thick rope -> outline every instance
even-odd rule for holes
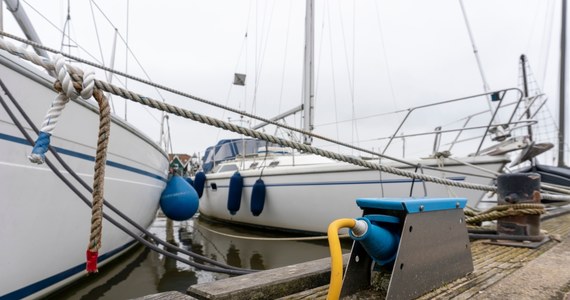
[[[496,187],[477,184],[465,183],[402,170],[389,166],[381,165],[351,156],[341,154],[288,140],[226,122],[206,116],[140,95],[130,91],[99,80],[95,80],[95,86],[100,89],[153,108],[208,125],[263,140],[278,144],[282,146],[293,148],[306,153],[310,153],[367,168],[386,172],[415,179],[463,188],[469,188],[484,191],[496,191]]]
[[[69,102],[70,99],[77,99],[80,95],[76,90],[72,82],[71,77],[68,72],[64,57],[60,55],[56,55],[54,59],[56,61],[53,65],[56,72],[58,89],[59,93],[52,103],[52,104],[45,116],[40,132],[31,153],[28,158],[32,163],[41,164],[45,161],[45,155],[48,149],[50,142],[50,138],[58,122],[65,105]],[[81,95],[82,99],[87,99],[91,96],[94,85],[94,73],[91,73],[86,76],[86,80],[80,82],[84,82],[84,86],[79,88],[83,91]]]
[[[62,94],[67,98],[66,103],[70,99],[75,99],[80,96],[84,99],[88,99],[93,95],[99,104],[99,130],[94,170],[94,175],[92,199],[92,211],[90,237],[86,254],[87,259],[86,266],[86,271],[89,273],[97,272],[98,251],[101,247],[102,233],[103,205],[105,168],[111,121],[110,114],[110,108],[107,100],[102,91],[94,88],[94,72],[89,72],[84,75],[81,70],[65,65],[60,58],[56,58],[56,69],[59,79],[54,85],[54,89],[60,93],[58,99]],[[48,122],[48,126],[51,126],[52,132],[56,122]],[[62,107],[58,112],[58,118],[61,113]],[[72,72],[74,80],[71,79],[70,72]],[[54,120],[52,118],[46,117],[46,119]]]
[[[498,205],[493,207],[483,212],[477,213],[475,214],[471,212],[465,211],[466,216],[471,215],[465,219],[467,224],[475,224],[480,223],[486,221],[492,221],[501,218],[509,216],[530,215],[538,215],[546,213],[545,207],[543,204],[527,203],[518,204]]]
[[[397,175],[439,184],[490,192],[496,192],[497,188],[492,186],[460,182],[402,170],[393,167],[377,164],[350,156],[340,154],[299,143],[294,142],[242,127],[210,117],[204,116],[200,114],[145,97],[102,81],[95,80],[95,86],[99,89],[139,103],[144,105],[215,127],[271,142],[287,147],[291,147],[300,151],[310,153],[345,162],[355,165],[367,168],[391,173]],[[30,51],[14,46],[5,40],[0,39],[0,47],[13,54],[30,61],[49,70],[55,69],[53,64]],[[1,31],[0,34],[35,46],[46,48],[38,44],[27,41]],[[544,195],[543,199],[551,199],[551,195]],[[565,196],[557,196],[552,198],[560,198]],[[563,199],[570,200],[570,196]]]
[[[63,53],[45,46],[16,36],[2,31],[0,31],[0,36],[4,36],[46,51],[59,54],[78,62],[95,67],[102,70],[137,81],[144,84],[204,103],[208,105],[216,107],[260,121],[269,124],[295,132],[310,136],[314,138],[329,142],[365,153],[405,164],[413,167],[415,165],[407,161],[387,155],[359,147],[323,136],[317,134],[311,131],[307,131],[274,121],[227,106],[222,105],[215,102],[170,88],[166,86],[119,71],[107,67],[78,57]],[[48,70],[53,70],[51,62],[45,60],[34,52],[28,51],[24,53],[18,51],[19,48],[12,45],[5,46],[8,42],[0,41],[0,47],[8,51],[13,54],[34,62]],[[488,95],[488,93],[474,95],[470,97],[484,96]],[[505,89],[508,90],[519,90],[517,89]],[[466,98],[458,98],[457,100]]]
[[[94,172],[93,195],[92,193],[93,201],[91,223],[91,228],[90,239],[88,249],[88,257],[92,256],[97,253],[101,246],[102,232],[103,206],[105,168],[108,144],[109,140],[111,120],[110,115],[110,108],[107,99],[102,91],[96,89],[93,94],[99,105],[99,129],[95,163]],[[87,268],[87,272],[97,272],[96,259],[94,268]]]

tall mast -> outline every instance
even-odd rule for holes
[[[462,12],[470,40],[471,42],[472,48],[480,74],[481,78],[483,82],[483,88],[485,93],[489,93],[490,89],[484,72],[475,41],[470,25],[464,5],[463,0],[459,0],[459,2]],[[491,103],[491,99],[487,96],[487,103],[489,108],[489,112],[493,115],[493,109]]]
[[[522,71],[523,89],[523,96],[528,99],[524,102],[527,104],[526,111],[526,115],[527,119],[531,119],[531,114],[529,106],[528,108],[529,87],[528,89],[527,67],[527,61],[526,57],[523,53],[520,57],[520,62]],[[532,125],[529,124],[527,127],[529,138],[532,142],[533,138]]]
[[[314,4],[313,0],[306,0],[306,7],[305,30],[305,47],[304,56],[303,79],[303,99],[304,115],[303,130],[309,132],[313,130],[314,126],[314,68]],[[304,134],[303,141],[304,143],[310,145],[312,142],[312,137]]]
[[[559,103],[559,134],[558,157],[558,166],[560,167],[565,166],[564,160],[565,140],[565,82],[566,60],[565,56],[566,52],[566,24],[567,0],[562,0],[562,9],[561,32],[561,45],[560,62]]]
[[[39,44],[42,44],[40,39],[31,23],[28,18],[28,17],[20,3],[16,0],[4,0],[8,10],[12,13],[18,24],[26,36],[27,39]],[[49,56],[46,50],[34,47],[35,52],[42,57],[49,58]]]

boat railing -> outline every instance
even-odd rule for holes
[[[447,151],[451,151],[457,144],[469,141],[477,143],[474,154],[479,155],[484,144],[490,135],[492,142],[501,142],[507,140],[515,130],[527,128],[538,123],[534,118],[539,110],[543,107],[547,99],[545,95],[541,94],[530,97],[523,97],[523,92],[517,88],[510,88],[501,90],[448,100],[414,107],[399,111],[394,113],[405,113],[392,134],[385,137],[377,138],[377,140],[388,140],[381,153],[385,154],[396,139],[405,139],[411,137],[415,137],[433,135],[433,153],[438,152],[441,146],[448,146]],[[403,129],[413,116],[417,115],[429,108],[433,109],[453,103],[469,105],[474,105],[486,98],[490,98],[493,103],[497,103],[492,111],[487,109],[473,113],[445,125],[438,125],[432,131],[410,132],[404,133]],[[443,143],[441,138],[445,134],[449,135],[455,134],[451,142]],[[473,125],[474,119],[487,115],[491,115],[487,120]],[[482,135],[464,137],[468,131],[482,131]],[[451,124],[457,124],[461,125],[450,128]]]

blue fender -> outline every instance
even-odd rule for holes
[[[257,180],[253,186],[251,200],[251,204],[250,208],[253,215],[255,216],[259,216],[263,210],[265,201],[266,189],[266,187],[263,180],[261,178]]]
[[[228,196],[227,209],[229,210],[230,214],[235,215],[238,210],[239,212],[241,202],[241,198],[243,187],[243,178],[239,172],[235,172],[230,179]]]

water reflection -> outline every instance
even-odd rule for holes
[[[330,256],[326,239],[315,241],[296,241],[285,236],[209,222],[198,218],[187,222],[169,222],[164,218],[157,218],[151,228],[152,232],[158,236],[177,244],[181,247],[210,258],[233,266],[261,270],[274,268]],[[127,299],[167,291],[179,291],[184,293],[189,286],[198,283],[214,281],[228,276],[198,270],[142,247],[136,247],[118,261],[101,268],[98,274],[89,276],[67,289],[51,296],[47,299]],[[346,252],[350,247],[350,241],[343,244]],[[197,263],[204,263],[196,258]]]

